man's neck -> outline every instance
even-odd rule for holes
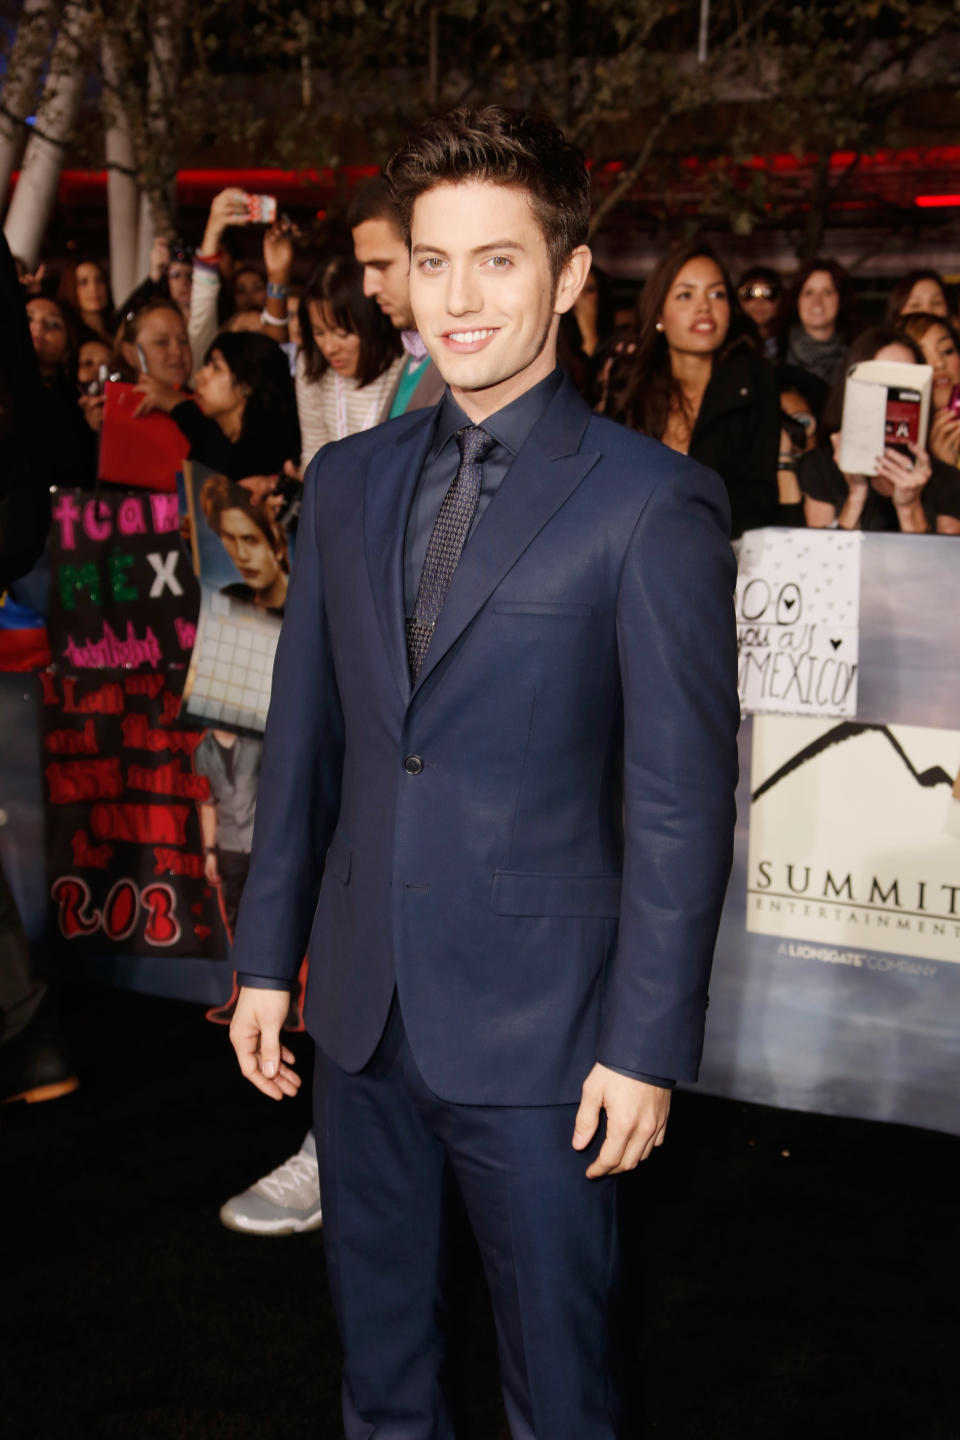
[[[556,338],[546,344],[535,360],[523,370],[513,376],[483,390],[463,390],[451,385],[450,392],[453,398],[474,424],[479,424],[523,395],[549,376],[556,368]]]

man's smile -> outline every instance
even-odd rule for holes
[[[441,337],[449,349],[457,353],[473,353],[484,348],[487,344],[498,332],[498,327],[493,328],[484,328],[453,330],[445,332]]]

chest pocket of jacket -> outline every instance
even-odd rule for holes
[[[585,603],[566,603],[510,601],[505,600],[494,602],[493,610],[498,614],[553,617],[582,617],[591,616],[594,612],[594,607]]]

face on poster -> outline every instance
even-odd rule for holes
[[[194,465],[185,474],[186,503],[196,547],[195,553],[200,579],[207,588],[247,602],[260,612],[282,616],[286,598],[293,548],[291,532],[281,517],[285,506],[284,497],[271,488],[272,477],[253,477],[238,483]]]
[[[263,733],[270,700],[273,664],[289,581],[293,535],[281,516],[286,501],[263,476],[239,483],[199,466],[185,466],[184,495],[195,565],[201,579],[201,605],[197,634],[184,689],[184,711],[191,719],[227,730],[256,735]]]

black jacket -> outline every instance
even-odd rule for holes
[[[778,523],[779,498],[777,476],[781,424],[779,399],[774,370],[745,343],[737,344],[724,360],[716,362],[691,437],[688,455],[719,473],[729,493],[732,514],[731,533],[734,539],[746,530]]]
[[[24,308],[23,294],[6,240],[0,232],[0,590],[29,571],[42,552],[50,522],[49,486],[52,479],[47,454],[51,434],[42,422],[43,393]]]

